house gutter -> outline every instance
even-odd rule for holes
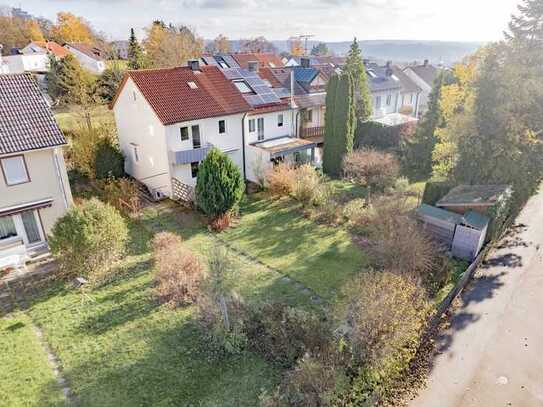
[[[246,170],[246,152],[245,131],[245,121],[249,113],[250,112],[245,112],[242,118],[242,150],[243,170],[243,178],[245,183],[247,183]]]

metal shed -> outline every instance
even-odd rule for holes
[[[417,211],[417,216],[423,223],[424,229],[439,241],[445,244],[449,247],[452,245],[454,238],[457,225],[461,224],[463,220],[462,216],[458,214],[425,204],[422,204]]]
[[[484,244],[490,220],[489,218],[474,211],[468,211],[463,217],[462,223],[457,226],[452,244],[452,252],[453,256],[470,261],[474,260],[478,255]]]

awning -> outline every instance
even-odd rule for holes
[[[8,207],[0,208],[0,217],[7,216],[31,210],[43,208],[52,206],[53,198],[49,198],[41,200]]]
[[[261,148],[269,153],[271,159],[282,157],[291,154],[302,151],[313,149],[317,147],[317,144],[308,140],[286,136],[268,140],[252,144],[255,147]]]

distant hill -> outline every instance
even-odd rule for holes
[[[456,42],[434,41],[398,40],[372,40],[370,41],[360,41],[361,48],[365,57],[385,61],[391,60],[396,63],[407,63],[415,61],[421,62],[427,59],[436,64],[442,62],[447,65],[461,61],[464,57],[473,53],[479,48],[485,44],[481,42]],[[347,41],[344,42],[327,42],[328,48],[334,53],[338,55],[344,55],[348,52],[351,42]],[[289,50],[288,42],[284,40],[277,40],[272,42],[280,52]],[[239,41],[232,41],[232,48],[236,51],[239,47]],[[308,41],[308,49],[311,49],[318,41]]]

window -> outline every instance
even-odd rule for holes
[[[1,159],[2,168],[5,180],[8,186],[26,183],[30,181],[25,161],[24,156],[21,155],[12,157]]]
[[[181,127],[180,129],[181,141],[185,141],[189,140],[189,131],[188,127]]]
[[[226,132],[226,124],[225,120],[219,120],[218,123],[219,130],[219,134],[225,134]]]
[[[377,96],[376,99],[375,106],[376,104],[376,109],[380,109],[381,107],[381,96]]]
[[[386,102],[387,106],[390,106],[392,101],[392,96],[393,95],[389,94],[387,96]]]
[[[191,174],[192,178],[196,178],[198,173],[199,166],[199,162],[192,162],[191,165]]]
[[[8,216],[4,217],[0,217],[0,241],[6,239],[12,238],[17,236],[17,233],[14,221],[12,216]]]
[[[135,162],[139,162],[139,155],[138,148],[136,146],[132,146],[133,156]]]
[[[307,109],[305,113],[305,122],[312,122],[313,120],[313,110],[311,109]]]
[[[201,147],[201,143],[199,127],[198,125],[193,125],[191,128],[192,136],[193,148],[196,149]]]
[[[284,118],[283,114],[280,114],[276,117],[278,117],[278,127],[283,127],[284,122]]]
[[[414,103],[414,99],[415,95],[413,94],[411,94],[411,105],[415,104]]]
[[[132,94],[133,100],[134,101],[136,101],[137,97],[136,93],[134,90]]]
[[[258,140],[264,140],[264,118],[258,118],[257,122],[258,132]]]
[[[198,89],[198,88],[197,84],[193,81],[189,81],[188,83],[187,81],[187,86],[188,84],[189,88],[195,90],[193,89]]]
[[[255,119],[250,119],[249,122],[249,132],[251,133],[255,132],[256,128],[255,123]]]
[[[254,93],[252,89],[249,86],[244,80],[237,80],[233,82],[234,84],[240,92],[244,94],[249,93]]]

